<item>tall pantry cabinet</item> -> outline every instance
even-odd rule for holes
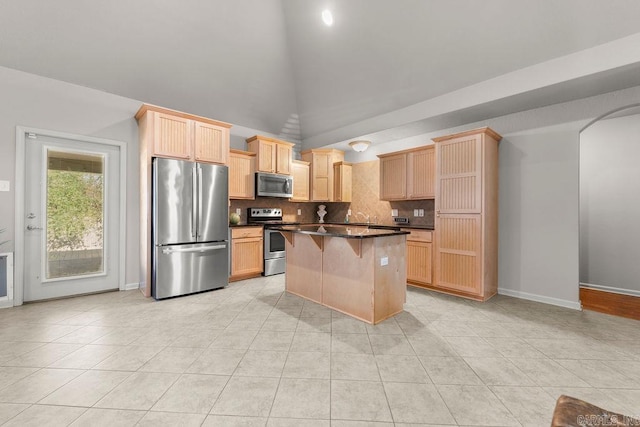
[[[498,206],[498,144],[502,137],[488,127],[433,139],[435,143],[436,164],[435,233],[435,286],[443,291],[483,301],[497,293]]]

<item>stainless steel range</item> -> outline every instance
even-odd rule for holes
[[[286,264],[285,251],[285,240],[281,233],[269,227],[280,225],[288,225],[299,224],[295,222],[287,222],[283,221],[282,212],[281,208],[248,208],[247,222],[252,223],[259,223],[264,224],[264,264],[263,275],[267,276],[284,273]]]

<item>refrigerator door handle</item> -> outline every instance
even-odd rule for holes
[[[201,224],[200,223],[202,216],[202,178],[202,170],[199,164],[197,164],[198,186],[198,206],[197,219],[196,238],[200,239],[201,230],[200,228]]]
[[[198,197],[197,188],[196,166],[194,164],[192,171],[192,227],[191,234],[192,232],[192,237],[197,238],[197,211],[199,202]]]
[[[180,248],[176,249],[170,248],[166,248],[162,250],[163,254],[168,255],[175,253],[202,253],[211,251],[215,250],[226,249],[228,245],[217,245],[213,246],[209,246],[200,248]]]

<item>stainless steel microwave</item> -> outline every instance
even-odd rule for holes
[[[293,180],[292,176],[269,173],[257,172],[256,175],[256,191],[258,196],[289,198],[293,197]]]

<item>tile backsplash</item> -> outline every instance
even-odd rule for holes
[[[258,197],[254,200],[231,200],[229,212],[235,212],[237,208],[241,209],[241,223],[247,222],[247,208],[254,207],[275,207],[283,210],[283,220],[294,222],[316,222],[320,219],[316,213],[321,203],[326,206],[325,222],[344,222],[349,208],[353,212],[349,222],[366,222],[367,214],[371,221],[377,220],[378,224],[393,225],[391,210],[398,209],[398,215],[410,218],[410,224],[417,225],[434,226],[434,200],[402,201],[389,202],[379,200],[379,160],[353,164],[352,189],[352,203],[289,202],[285,199],[262,197]],[[413,217],[413,209],[424,209],[424,217]],[[297,214],[299,208],[302,214]]]
[[[286,199],[263,197],[258,197],[254,200],[231,200],[229,212],[235,212],[237,208],[241,209],[241,222],[245,223],[247,219],[247,209],[252,207],[267,208],[280,208],[283,212],[283,220],[291,222],[312,222],[317,221],[317,216],[315,212],[317,208],[316,204],[303,202],[299,203],[294,202],[290,202]],[[299,208],[301,211],[301,215],[297,214]]]

